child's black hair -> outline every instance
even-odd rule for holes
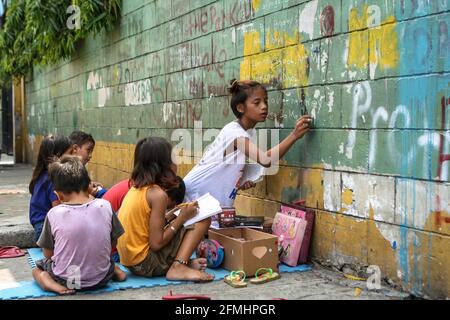
[[[56,135],[54,139],[54,152],[55,156],[59,158],[63,156],[63,155],[72,145],[70,140],[69,137],[62,135]]]
[[[173,188],[178,186],[177,175],[171,170],[172,160],[172,145],[163,138],[157,137],[150,137],[140,140],[136,145],[140,147],[135,149],[135,154],[134,167],[131,175],[131,179],[135,187],[138,188],[155,184],[166,190]]]
[[[45,136],[42,141],[39,148],[36,165],[33,171],[31,180],[29,184],[29,190],[30,194],[33,194],[35,185],[37,180],[43,171],[48,169],[49,164],[54,160],[55,152],[54,154],[55,144],[55,138],[52,134]]]
[[[262,88],[267,94],[267,90],[263,85],[256,81],[251,80],[247,80],[239,81],[235,79],[230,81],[230,87],[228,90],[230,94],[232,94],[230,106],[235,116],[239,119],[241,118],[243,114],[237,110],[237,106],[242,103],[244,104],[251,93],[254,89],[258,88]]]
[[[147,139],[145,138],[138,141],[135,147],[134,155],[133,166],[136,166],[136,163],[139,157],[139,154],[141,150],[143,144],[145,143]]]
[[[84,132],[82,131],[74,131],[70,134],[69,138],[71,142],[72,145],[76,145],[81,146],[85,144],[91,142],[95,147],[95,141],[92,135]]]
[[[177,205],[182,203],[184,199],[185,195],[186,189],[184,181],[181,177],[177,176],[177,182],[179,183],[178,186],[170,189],[166,190],[166,192],[169,198],[173,200]]]
[[[65,193],[71,193],[73,192],[78,193],[83,191],[87,193],[91,181],[89,176],[87,170],[79,158],[75,156],[64,156],[59,160],[55,161],[49,165],[49,175],[55,189],[53,190]]]

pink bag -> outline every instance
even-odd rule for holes
[[[294,205],[281,205],[281,212],[288,215],[297,217],[306,221],[307,224],[304,236],[302,242],[299,255],[298,264],[303,264],[307,262],[309,255],[310,243],[312,235],[312,232],[314,224],[314,219],[315,215],[314,210],[309,209],[305,209],[305,211],[301,210],[302,206]]]
[[[301,247],[307,224],[306,220],[293,216],[284,213],[278,212],[275,216],[272,228],[272,233],[278,236],[278,240],[280,253],[280,261],[281,261],[290,266],[297,266]]]

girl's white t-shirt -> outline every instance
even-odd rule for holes
[[[225,126],[220,132],[214,141],[207,148],[200,162],[188,173],[184,179],[186,190],[185,201],[193,201],[205,194],[209,193],[219,201],[222,207],[232,207],[234,202],[236,189],[238,182],[242,175],[244,167],[246,163],[246,155],[237,149],[233,151],[234,141],[239,137],[249,138],[252,142],[256,137],[256,131],[254,128],[246,131],[237,121],[233,121]],[[227,151],[227,156],[224,156],[227,148],[232,148]]]

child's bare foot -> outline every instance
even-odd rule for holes
[[[36,269],[33,270],[33,275],[35,279],[38,283],[41,288],[46,291],[51,291],[56,293],[60,295],[70,295],[75,293],[76,291],[72,289],[68,289],[68,288],[58,283],[52,278],[48,272],[40,270],[36,268]]]
[[[196,258],[198,259],[194,259],[190,260],[188,266],[191,268],[196,270],[205,271],[207,267],[207,260],[204,258]]]
[[[62,287],[58,289],[54,288],[57,290],[53,291],[57,293],[60,295],[72,295],[76,293],[76,291],[72,289],[69,289],[63,286],[59,286]]]
[[[119,266],[115,265],[113,280],[117,282],[121,282],[125,281],[127,277],[126,273],[122,270],[121,270]]]
[[[204,282],[208,282],[214,280],[214,275],[209,274],[203,271],[193,269],[185,265],[181,264],[175,261],[171,266],[166,275],[167,280],[181,280],[185,281]]]

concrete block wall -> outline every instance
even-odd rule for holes
[[[305,198],[308,206],[317,209],[312,252],[312,257],[341,266],[345,264],[378,265],[383,275],[414,294],[431,297],[450,297],[450,291],[450,41],[450,0],[159,0],[151,1],[125,0],[123,6],[121,23],[112,31],[86,40],[71,59],[45,69],[35,69],[26,86],[29,156],[35,155],[42,136],[50,132],[68,133],[77,128],[93,134],[98,142],[89,169],[93,178],[108,185],[128,177],[134,145],[138,139],[150,135],[162,136],[179,145],[177,129],[187,129],[192,133],[197,122],[201,121],[203,129],[219,129],[233,119],[226,91],[230,78],[253,79],[263,82],[269,90],[270,117],[259,129],[277,129],[281,138],[288,134],[300,114],[302,105],[316,118],[314,130],[292,148],[284,159],[278,175],[268,177],[254,189],[238,196],[236,207],[241,214],[274,216],[281,203]],[[208,137],[196,132],[190,144],[208,145]],[[186,164],[179,167],[183,176],[193,164]],[[200,154],[183,150],[184,156],[197,158]]]

